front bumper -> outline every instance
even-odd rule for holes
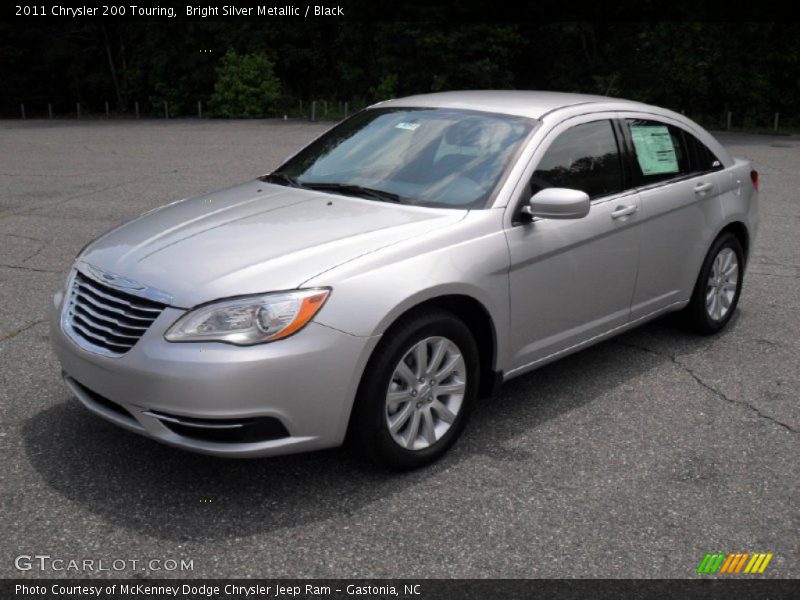
[[[164,332],[184,311],[167,307],[129,352],[115,358],[88,352],[63,332],[60,321],[63,298],[60,292],[53,299],[50,322],[52,344],[63,369],[66,385],[90,411],[129,430],[184,449],[218,456],[249,457],[276,455],[339,446],[344,439],[352,405],[363,369],[380,336],[359,338],[313,322],[296,335],[273,343],[244,347],[220,343],[170,343],[163,339]]]

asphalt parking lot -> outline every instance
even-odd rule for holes
[[[192,560],[193,571],[142,571],[140,565],[100,576],[292,577],[691,577],[706,551],[775,552],[765,577],[800,576],[800,192],[800,138],[720,134],[732,154],[753,160],[762,175],[762,226],[746,277],[738,313],[724,334],[710,338],[693,337],[660,320],[508,383],[495,398],[480,404],[463,439],[444,460],[422,471],[399,475],[381,472],[339,450],[273,459],[230,461],[189,454],[128,433],[89,414],[68,393],[49,345],[46,311],[74,256],[89,240],[117,224],[163,203],[243,181],[265,172],[326,128],[322,125],[290,122],[246,121],[39,122],[0,121],[0,540],[0,577],[98,576],[93,572],[17,571],[15,556],[43,554],[62,559]]]

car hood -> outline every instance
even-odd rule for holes
[[[463,218],[467,211],[415,207],[349,197],[269,184],[256,180],[224,190],[174,203],[148,213],[107,233],[91,244],[80,256],[81,261],[170,295],[175,306],[188,308],[218,298],[296,288],[309,279],[340,264],[387,246],[457,222]]]

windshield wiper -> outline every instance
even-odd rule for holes
[[[258,178],[263,181],[300,188],[305,188],[320,191],[327,191],[366,197],[377,200],[397,203],[401,202],[400,196],[386,191],[375,189],[353,184],[333,183],[311,183],[301,182],[295,178],[283,172],[276,171]]]
[[[401,199],[399,195],[389,192],[353,184],[335,183],[302,183],[303,187],[320,191],[325,191],[336,192],[370,198],[376,200],[399,203]]]
[[[286,185],[292,187],[303,187],[301,183],[293,177],[283,172],[274,172],[260,177],[259,179],[266,182],[275,183],[281,185]]]

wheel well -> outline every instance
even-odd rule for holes
[[[720,235],[724,233],[729,232],[736,236],[743,248],[745,262],[747,261],[749,250],[749,234],[745,225],[740,220],[729,224],[721,230]]]
[[[491,316],[482,304],[474,298],[464,295],[445,295],[428,300],[411,308],[398,318],[396,322],[406,317],[409,313],[432,307],[436,307],[448,311],[462,320],[472,332],[478,347],[480,365],[479,388],[478,393],[479,397],[487,397],[492,395],[502,380],[502,374],[493,370],[497,349],[496,332]]]

